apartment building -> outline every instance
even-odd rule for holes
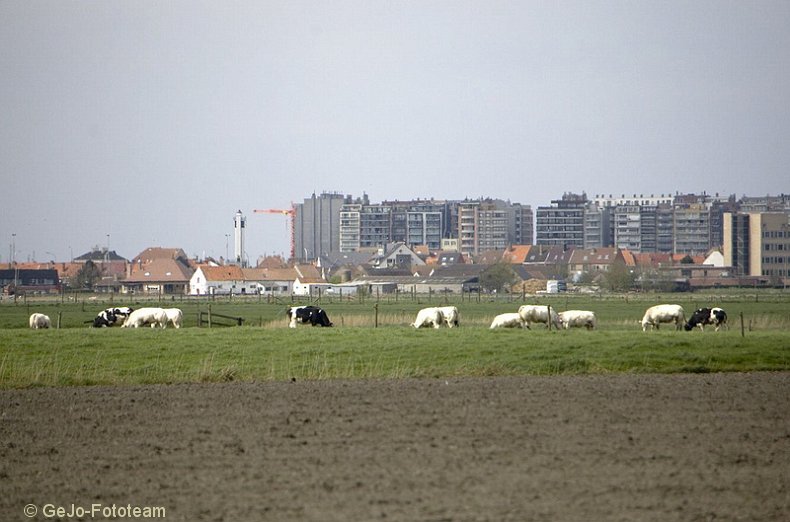
[[[786,212],[760,212],[738,213],[725,212],[723,217],[724,231],[723,253],[725,265],[734,267],[736,275],[765,276],[787,284],[790,280],[790,215]]]
[[[584,244],[585,221],[584,217],[588,199],[585,194],[565,193],[560,200],[551,200],[551,206],[538,207],[536,214],[536,244],[541,245],[547,245],[567,247],[573,246],[583,248]]]
[[[294,244],[295,255],[298,260],[310,260],[317,259],[320,255],[330,252],[336,252],[340,250],[340,228],[341,222],[340,215],[341,209],[346,202],[350,202],[351,197],[336,193],[325,193],[316,196],[315,192],[301,203],[294,205],[295,212],[293,216]]]

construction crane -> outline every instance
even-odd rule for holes
[[[288,217],[288,222],[287,224],[289,232],[290,250],[290,259],[295,259],[295,225],[294,221],[295,215],[295,207],[292,202],[290,209],[254,209],[253,213],[276,214],[284,215]]]

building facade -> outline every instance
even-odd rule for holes
[[[752,276],[764,276],[786,285],[790,280],[790,214],[783,212],[762,212],[736,213],[726,212],[723,216],[724,238],[723,249],[724,265],[733,267],[737,275]]]

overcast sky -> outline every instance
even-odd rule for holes
[[[790,2],[786,1],[472,1],[126,1],[0,1],[0,261],[8,262],[12,235],[16,234],[16,260],[67,260],[100,245],[131,259],[148,246],[181,247],[190,255],[224,256],[228,233],[233,255],[233,216],[239,208],[247,217],[247,253],[253,264],[260,254],[288,253],[286,218],[252,213],[253,209],[284,208],[322,191],[369,196],[372,201],[419,198],[456,199],[487,196],[540,206],[569,191],[593,194],[695,192],[757,195],[790,193]]]

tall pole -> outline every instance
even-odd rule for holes
[[[15,271],[14,274],[14,295],[16,296],[17,291],[18,279],[18,269],[16,265],[15,256],[16,253],[15,244],[16,233],[12,233],[12,248],[11,261],[14,266]]]

